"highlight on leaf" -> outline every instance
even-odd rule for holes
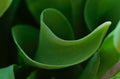
[[[80,39],[76,40],[73,39],[73,33],[69,23],[68,22],[64,16],[57,10],[49,8],[50,9],[45,9],[41,14],[41,26],[40,33],[37,32],[39,31],[33,28],[24,26],[24,25],[12,27],[12,34],[15,42],[18,48],[18,50],[19,54],[26,64],[40,68],[49,69],[57,69],[71,66],[77,64],[78,64],[84,61],[93,55],[98,49],[101,44],[106,33],[111,23],[112,22],[106,22],[102,24],[91,33],[88,35]],[[36,47],[37,45],[38,42],[38,47]],[[35,45],[34,43],[35,41]],[[52,18],[54,19],[51,19]],[[33,47],[35,48],[32,48]],[[32,50],[29,50],[30,49]]]
[[[0,79],[15,79],[14,70],[15,65],[13,65],[3,68],[0,69]]]
[[[0,0],[0,18],[2,16],[9,7],[12,2],[12,0]]]
[[[119,39],[120,35],[120,27],[119,23],[120,23],[119,21],[116,27],[112,32],[108,34],[103,43],[99,51],[100,55],[101,60],[100,58],[101,64],[100,62],[99,72],[97,76],[98,76],[98,79],[103,75],[110,69],[119,61],[120,57],[120,53],[119,49],[120,51],[119,45],[120,45],[119,41],[120,37]],[[111,59],[112,57],[112,61]]]

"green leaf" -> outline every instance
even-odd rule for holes
[[[119,21],[115,29],[114,30],[114,44],[116,49],[120,54],[120,21]]]
[[[3,68],[0,69],[0,79],[15,79],[14,72],[14,65],[13,65]]]
[[[92,79],[96,79],[96,75],[98,71],[100,63],[100,57],[98,53],[96,53],[91,59],[87,65],[85,69],[81,75],[80,75],[79,79],[89,79],[87,78]]]
[[[114,40],[117,34],[119,36],[120,33],[115,34],[116,32],[115,31],[119,29],[118,27],[106,37],[104,42],[103,43],[99,52],[100,52],[100,62],[101,60],[98,76],[97,74],[98,78],[98,79],[103,75],[112,67],[117,63],[120,57],[119,51],[116,49],[114,42],[116,40]]]
[[[33,15],[37,21],[38,23],[40,20],[40,18],[39,17],[42,11],[47,8],[54,8],[60,10],[65,16],[69,18],[70,21],[71,19],[71,3],[70,2],[72,1],[68,0],[33,0],[35,1],[31,0],[26,0],[26,1],[28,8]]]
[[[0,18],[2,16],[9,7],[12,2],[12,0],[0,0]]]
[[[87,34],[88,34],[88,31],[86,27],[84,26],[86,26],[84,18],[84,9],[86,0],[71,0],[71,4],[72,8],[71,10],[72,10],[71,16],[72,14],[72,20],[71,24],[73,25],[73,29],[75,33],[75,36],[77,39],[83,37]]]
[[[36,75],[37,71],[35,71],[31,73],[26,79],[36,79]]]
[[[118,62],[119,58],[119,55],[114,46],[113,39],[113,33],[112,33],[108,35],[103,43],[103,44],[100,50],[100,65],[99,70],[97,75],[97,79],[101,78],[101,76],[102,76],[113,66],[114,66],[115,63]]]
[[[119,20],[120,16],[120,8],[119,10],[120,4],[119,6],[120,0],[87,0],[85,8],[84,16],[85,14],[84,18],[85,16],[85,20],[90,31],[91,30],[92,31],[94,29],[100,24],[105,21],[108,20],[110,20],[112,22],[112,26],[110,27],[110,31],[114,29],[116,25]]]
[[[26,1],[28,8],[34,17],[37,21],[38,23],[40,20],[40,18],[39,17],[42,11],[47,8],[54,8],[62,12],[62,14],[64,14],[70,22],[71,24],[72,26],[73,24],[73,29],[75,33],[75,37],[78,38],[83,37],[86,33],[87,35],[86,27],[83,26],[85,26],[84,17],[84,5],[86,1],[87,0],[51,0],[53,1],[49,0],[33,0],[35,1],[31,0],[26,0]]]
[[[14,54],[15,49],[16,50],[13,45],[15,45],[12,43],[14,43],[12,39],[11,32],[11,27],[14,25],[11,25],[15,23],[13,23],[13,19],[16,17],[14,17],[16,12],[16,10],[18,6],[19,0],[5,0],[1,0],[0,5],[0,7],[3,3],[5,7],[5,3],[3,2],[9,1],[10,2],[11,1],[11,4],[9,8],[0,19],[0,51],[1,53],[0,58],[0,62],[3,64],[0,64],[0,67],[4,67],[11,64],[11,60],[13,63],[12,58],[13,60],[16,52]],[[11,52],[13,53],[10,53]]]
[[[116,75],[109,79],[120,79],[120,73],[119,71]]]
[[[106,22],[102,24],[91,33],[83,38],[76,40],[70,40],[73,39],[73,35],[72,30],[68,22],[62,14],[61,16],[61,13],[54,9],[47,9],[43,11],[41,15],[41,26],[40,35],[37,34],[36,30],[30,27],[18,26],[12,28],[12,34],[15,42],[19,50],[19,53],[22,58],[24,61],[25,62],[30,65],[33,66],[41,68],[50,69],[55,69],[62,68],[78,64],[84,61],[94,54],[97,50],[101,44],[102,41],[111,23],[112,22]],[[37,52],[33,52],[33,48],[37,46],[35,45],[38,39],[39,37],[38,47]],[[30,54],[31,52],[31,56]],[[35,41],[35,44],[34,43]]]

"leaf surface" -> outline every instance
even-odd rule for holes
[[[102,24],[91,33],[88,35],[82,38],[77,40],[73,40],[73,33],[71,28],[68,22],[62,14],[58,11],[54,9],[47,9],[43,11],[41,15],[41,28],[40,33],[38,36],[37,32],[33,29],[29,27],[19,26],[19,27],[17,26],[12,29],[12,34],[15,42],[19,50],[19,54],[21,55],[25,62],[29,64],[30,65],[42,68],[49,69],[55,69],[62,68],[78,64],[84,61],[93,55],[98,49],[101,44],[106,33],[111,23],[112,22],[106,22]],[[38,42],[37,52],[33,52],[33,48],[30,48],[37,46],[33,43],[39,38]],[[31,55],[28,53],[31,52]],[[29,42],[28,40],[29,37]],[[32,39],[35,38],[34,40]],[[30,51],[25,51],[28,50]],[[26,37],[27,35],[27,39]],[[32,45],[31,43],[32,41]]]

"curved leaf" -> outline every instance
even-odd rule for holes
[[[117,63],[120,57],[119,54],[114,45],[114,31],[112,32],[108,35],[103,43],[103,44],[99,52],[100,52],[100,61],[101,61],[98,73],[97,78],[98,76],[98,79],[108,71],[111,67],[115,65],[115,63]]]
[[[110,31],[114,29],[116,25],[119,20],[120,16],[120,8],[119,10],[120,4],[119,6],[120,0],[96,0],[98,1],[94,0],[87,0],[86,4],[85,9],[84,15],[85,19],[86,22],[88,27],[91,31],[97,27],[98,25],[107,20],[110,20],[112,22],[112,26],[110,27]]]
[[[120,43],[119,44],[120,40],[120,23],[119,21],[116,27],[107,37],[104,42],[100,51],[101,55],[100,53],[101,57],[101,63],[98,75],[99,75],[100,78],[102,75],[103,75],[110,69],[118,62],[120,58],[120,53],[119,55],[120,51],[120,47],[119,49]]]
[[[118,24],[114,30],[114,43],[115,47],[120,54],[120,22],[119,20]]]
[[[87,29],[88,28],[84,26],[86,26],[84,18],[84,9],[86,0],[71,0],[72,14],[71,12],[72,18],[72,23],[71,21],[73,28],[73,29],[75,33],[75,37],[78,39],[83,37],[87,34],[89,33]]]
[[[51,25],[50,25],[51,23],[46,22],[50,20],[51,20],[51,16],[49,16],[50,13],[53,14],[53,12],[58,13],[54,10],[50,9],[46,9],[46,11],[45,9],[41,15],[41,24],[40,41],[39,46],[36,56],[36,61],[44,63],[44,64],[57,65],[59,66],[60,65],[64,67],[68,67],[67,66],[76,64],[81,62],[85,60],[95,53],[96,50],[98,49],[101,42],[108,28],[111,23],[109,22],[107,22],[103,24],[98,28],[90,34],[87,36],[81,39],[77,40],[69,41],[71,40],[64,40],[58,37],[58,35],[55,35],[54,31],[51,29]],[[91,44],[93,45],[88,48],[89,47],[85,47],[91,45]],[[53,26],[52,26],[53,28],[55,27]],[[94,40],[94,45],[93,43]],[[96,39],[93,39],[94,38]]]
[[[35,1],[31,0],[26,0],[26,1],[28,8],[33,15],[37,21],[38,23],[40,20],[40,18],[39,17],[42,11],[47,8],[54,8],[60,10],[63,14],[69,18],[70,21],[71,19],[71,3],[70,2],[72,1],[68,0],[33,0]]]
[[[0,79],[15,79],[14,72],[14,65],[10,65],[12,66],[9,66],[5,68],[1,68],[0,71]]]
[[[75,33],[75,37],[78,38],[82,37],[88,33],[86,30],[86,27],[84,27],[85,25],[84,18],[83,14],[84,16],[84,10],[83,12],[84,8],[84,5],[86,1],[87,0],[51,0],[53,1],[45,0],[33,0],[35,1],[31,0],[26,0],[26,1],[28,8],[38,22],[40,21],[40,18],[39,17],[42,11],[47,8],[54,8],[60,11],[66,16],[69,21],[70,21],[71,25],[73,25],[73,29]]]
[[[80,75],[79,79],[89,79],[87,78],[92,79],[96,79],[96,75],[98,71],[100,63],[100,57],[98,53],[96,53],[91,59],[87,65],[85,69],[81,75]]]
[[[19,50],[19,54],[21,55],[25,62],[29,64],[30,65],[42,68],[49,69],[55,69],[62,68],[70,66],[83,62],[96,52],[100,45],[111,23],[112,22],[106,22],[101,25],[97,28],[91,33],[85,37],[81,39],[77,40],[69,40],[73,38],[73,34],[70,26],[68,23],[68,22],[57,10],[53,9],[47,9],[43,11],[41,15],[41,29],[39,39],[38,48],[36,53],[33,52],[32,47],[33,47],[36,45],[32,42],[35,42],[37,37],[37,35],[35,31],[35,29],[28,27],[21,26],[12,28],[12,34],[15,42]],[[28,53],[32,51],[32,56]],[[54,18],[59,18],[56,20],[54,20]],[[29,37],[29,41],[28,39]],[[30,51],[27,51],[28,50]]]
[[[9,7],[12,2],[12,0],[0,0],[0,18],[2,16]]]

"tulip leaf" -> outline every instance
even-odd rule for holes
[[[0,69],[0,79],[15,79],[14,72],[14,65],[13,65],[3,68]]]
[[[100,61],[101,61],[98,75],[98,79],[103,75],[112,67],[118,62],[120,58],[120,54],[118,53],[120,53],[119,49],[120,51],[119,47],[120,43],[119,44],[120,34],[120,23],[119,21],[116,27],[105,39],[105,40],[102,45],[100,49],[100,59],[101,57]]]
[[[42,11],[47,8],[54,8],[59,10],[64,14],[65,14],[66,17],[70,20],[71,20],[71,3],[70,2],[72,1],[68,0],[33,0],[35,1],[31,0],[26,0],[26,1],[28,8],[35,18],[38,23],[39,23],[40,19],[39,17]]]
[[[96,0],[98,1],[94,0],[87,0],[85,8],[84,16],[85,14],[84,18],[85,16],[85,20],[90,31],[91,30],[92,31],[94,29],[100,24],[105,21],[108,20],[110,20],[112,23],[111,28],[110,26],[110,31],[114,29],[116,25],[119,20],[120,16],[120,8],[119,10],[120,4],[119,6],[120,0]]]
[[[20,55],[24,61],[25,62],[30,65],[33,66],[41,68],[50,69],[55,69],[62,68],[78,64],[84,61],[94,54],[97,50],[101,44],[106,33],[111,23],[112,22],[106,22],[102,24],[91,33],[88,35],[82,38],[77,40],[73,40],[73,35],[72,30],[68,22],[62,14],[58,11],[54,9],[46,9],[42,12],[41,17],[41,27],[40,34],[38,35],[35,29],[31,28],[32,27],[18,26],[12,28],[12,34],[15,42],[19,50],[18,50]],[[37,45],[36,42],[36,40],[38,44],[37,51],[33,51]],[[38,39],[39,37],[39,41]],[[35,45],[34,43],[35,41]]]
[[[2,16],[9,7],[12,2],[12,0],[0,0],[0,18]]]
[[[115,47],[120,54],[120,20],[117,26],[114,30],[114,43]]]
[[[88,35],[88,31],[86,27],[83,27],[87,24],[85,24],[84,15],[84,8],[86,0],[71,0],[72,11],[71,15],[72,13],[72,21],[73,29],[75,33],[75,37],[78,39],[85,36],[87,33]]]
[[[54,23],[53,26],[49,24],[51,24],[52,23],[48,23],[49,19],[51,19],[51,16],[48,15],[51,15],[46,13],[48,12],[52,14],[53,14],[54,10],[46,9],[46,11],[45,9],[41,15],[41,24],[40,41],[39,46],[36,56],[36,61],[41,62],[45,64],[56,65],[58,65],[59,68],[59,65],[63,66],[63,67],[80,63],[87,59],[88,58],[95,53],[95,51],[99,48],[99,44],[100,45],[103,38],[108,28],[111,23],[109,22],[107,22],[103,24],[90,34],[87,36],[81,39],[77,40],[64,40],[59,37],[57,37],[59,36],[54,34],[56,34],[51,28],[51,26],[54,28]],[[89,46],[90,44],[90,47],[88,48],[85,46]],[[93,39],[93,38],[97,38],[98,39]],[[94,45],[93,43],[94,40]],[[47,49],[49,50],[46,50]]]
[[[84,16],[84,10],[83,12],[84,8],[84,5],[86,1],[87,0],[51,0],[53,1],[47,0],[33,0],[35,1],[31,0],[26,0],[27,6],[29,10],[37,21],[38,23],[40,19],[39,17],[42,11],[43,10],[47,8],[54,8],[62,12],[62,14],[64,14],[66,18],[70,21],[71,25],[73,25],[73,29],[75,33],[75,37],[78,38],[82,37],[87,34],[86,27],[84,27],[85,25],[84,18],[83,14]]]
[[[98,73],[99,72],[97,75],[98,79],[102,76],[112,67],[117,63],[120,57],[119,54],[114,45],[114,31],[110,33],[105,39],[105,40],[102,45],[99,52],[100,52],[100,60],[101,62],[100,65]]]
[[[96,74],[97,74],[100,62],[100,57],[98,53],[96,53],[91,59],[83,72],[80,76],[79,79],[89,79],[87,78],[92,79],[96,79]]]

